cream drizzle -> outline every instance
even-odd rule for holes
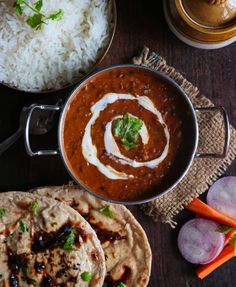
[[[119,179],[126,180],[134,176],[116,170],[108,165],[104,165],[97,157],[97,150],[92,141],[91,133],[91,129],[94,124],[99,116],[101,111],[103,111],[108,105],[113,103],[118,100],[133,100],[138,101],[139,104],[157,116],[159,122],[163,125],[166,138],[167,142],[161,156],[150,161],[143,162],[139,162],[130,159],[122,155],[116,142],[112,134],[112,122],[115,118],[111,121],[106,124],[104,136],[104,140],[105,148],[107,153],[114,156],[113,158],[123,164],[132,166],[136,168],[145,166],[151,168],[155,168],[164,160],[168,153],[169,147],[169,143],[170,137],[168,129],[163,119],[161,114],[155,107],[152,101],[148,97],[144,96],[135,96],[128,94],[108,93],[101,99],[91,107],[92,116],[89,121],[85,129],[85,132],[82,141],[82,152],[85,159],[91,164],[95,165],[102,174],[111,179],[115,180]],[[140,132],[143,144],[147,144],[149,139],[148,133],[145,122]]]

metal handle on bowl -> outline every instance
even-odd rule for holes
[[[34,111],[34,110],[38,109],[45,110],[58,111],[62,108],[60,106],[56,105],[41,105],[33,104],[28,108],[29,110],[28,115],[26,121],[25,127],[25,131],[24,135],[25,137],[25,144],[26,152],[31,156],[51,155],[55,155],[59,154],[59,151],[57,150],[44,150],[34,151],[31,149],[29,137],[30,124],[32,115]]]
[[[215,107],[199,108],[195,108],[195,111],[198,112],[202,113],[213,112],[219,112],[222,114],[224,122],[225,130],[225,135],[224,148],[222,152],[220,153],[203,153],[197,152],[195,156],[195,157],[200,158],[224,158],[227,154],[229,148],[230,140],[230,126],[227,112],[224,107],[220,106],[213,106]]]

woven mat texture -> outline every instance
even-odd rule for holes
[[[176,224],[173,218],[192,201],[192,199],[197,197],[208,189],[210,185],[222,175],[235,158],[236,154],[236,130],[230,125],[230,135],[231,137],[229,150],[227,155],[224,159],[208,158],[195,158],[191,167],[188,173],[180,183],[171,191],[160,198],[143,205],[142,208],[146,214],[151,216],[155,221],[159,221],[170,224],[173,228]],[[210,100],[200,93],[197,87],[196,87],[186,79],[177,71],[166,63],[165,59],[153,52],[150,52],[146,46],[141,53],[141,54],[133,58],[133,63],[139,65],[146,66],[164,73],[173,79],[186,93],[189,97],[194,107],[209,107],[214,106]],[[223,119],[221,113],[206,113],[198,115],[199,135],[199,141],[198,152],[219,152],[223,150],[225,133]]]

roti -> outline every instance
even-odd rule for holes
[[[145,233],[140,225],[128,209],[122,205],[110,204],[94,197],[88,193],[73,185],[68,186],[52,187],[39,188],[32,191],[39,196],[47,196],[66,203],[79,212],[92,226],[101,242],[105,255],[107,273],[105,279],[104,287],[117,287],[121,283],[128,287],[144,287],[148,285],[150,275],[152,255],[149,243]]]
[[[101,287],[104,281],[105,271],[105,257],[99,241],[94,231],[83,217],[77,212],[66,204],[52,199],[24,192],[9,192],[0,194],[0,286],[6,287],[43,286],[60,286]]]

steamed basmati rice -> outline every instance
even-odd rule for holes
[[[99,58],[103,50],[107,45],[110,37],[111,9],[111,5],[109,0],[43,0],[42,13],[49,14],[61,9],[65,12],[63,18],[59,21],[49,21],[48,25],[43,25],[42,29],[37,31],[33,29],[26,23],[27,17],[33,14],[27,7],[24,11],[23,15],[19,16],[15,12],[12,1],[0,1],[0,81],[11,85],[26,91],[39,91],[51,89],[58,89],[70,83],[75,81],[89,70]],[[30,0],[30,4],[37,1]]]

